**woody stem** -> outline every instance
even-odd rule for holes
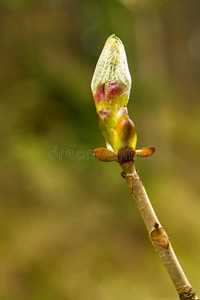
[[[121,164],[123,171],[123,176],[127,181],[129,187],[133,198],[141,214],[147,229],[151,241],[154,247],[161,259],[176,289],[179,295],[179,299],[183,299],[197,300],[199,299],[186,277],[182,268],[174,252],[169,239],[165,231],[162,227],[157,217],[151,204],[145,189],[135,169],[134,161],[129,161]]]

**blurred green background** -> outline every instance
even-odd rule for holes
[[[153,156],[145,160],[137,159],[136,166],[162,224],[168,233],[178,257],[193,287],[200,293],[199,277],[200,257],[200,103],[200,0],[100,0],[1,0],[0,5],[0,121],[1,144],[0,151],[0,300],[134,300],[174,300],[179,298],[161,262],[152,246],[140,215],[132,199],[126,183],[121,177],[119,166],[114,163],[106,164],[93,159],[92,150],[97,147],[104,147],[105,142],[98,127],[96,114],[90,88],[90,83],[98,57],[108,36],[114,33],[121,38],[125,46],[133,82],[131,97],[128,108],[138,132],[138,147],[155,146],[157,150]]]

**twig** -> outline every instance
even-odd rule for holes
[[[133,198],[141,214],[147,229],[151,241],[154,247],[161,259],[179,295],[180,299],[188,299],[195,300],[199,299],[189,282],[175,254],[170,242],[169,238],[160,223],[156,215],[143,185],[135,169],[134,161],[129,161],[121,164],[123,171],[122,176],[126,179],[131,192]]]

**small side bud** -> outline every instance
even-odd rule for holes
[[[169,239],[167,235],[167,234],[163,228],[159,227],[155,227],[155,229],[151,232],[150,237],[153,243],[158,246],[158,247],[163,248],[167,250],[169,249]]]
[[[105,148],[98,148],[94,150],[94,155],[97,159],[101,161],[106,162],[118,161],[118,157],[117,156],[114,152],[109,150]]]
[[[135,151],[137,156],[142,157],[148,157],[150,156],[155,152],[156,148],[154,147],[148,147],[146,148],[145,148],[138,150]]]

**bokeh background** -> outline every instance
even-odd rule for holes
[[[138,134],[138,147],[155,146],[157,150],[152,157],[144,160],[136,159],[136,166],[162,224],[168,233],[178,257],[193,287],[200,293],[200,234],[200,33],[200,0],[100,0],[0,0],[0,131],[1,135],[0,164],[0,299],[5,300],[130,300],[134,299],[149,300],[176,300],[178,295],[150,242],[141,217],[132,199],[125,181],[121,178],[119,165],[112,163],[108,164],[93,160],[92,149],[106,145],[99,129],[90,87],[91,78],[99,55],[108,36],[114,33],[121,38],[126,48],[133,84],[129,108],[129,113],[136,126]]]

